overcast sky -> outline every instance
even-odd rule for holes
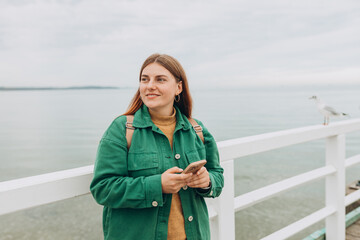
[[[315,83],[319,84],[352,83],[360,83],[360,0],[331,0],[323,1],[311,0],[291,1],[287,0],[231,1],[196,0],[171,1],[145,0],[121,1],[117,0],[55,1],[8,1],[0,0],[0,86],[69,86],[92,85],[128,87],[137,85],[139,69],[146,57],[155,52],[166,53],[176,57],[183,65],[188,75],[191,86],[235,86]]]

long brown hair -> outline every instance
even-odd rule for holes
[[[187,78],[184,70],[180,63],[173,57],[165,54],[161,54],[155,53],[148,57],[144,62],[141,68],[139,77],[139,81],[140,81],[143,70],[145,67],[152,63],[158,63],[169,71],[175,78],[177,82],[182,82],[182,91],[180,94],[180,101],[174,103],[186,117],[190,118],[192,111],[192,100],[189,89],[188,84]],[[123,115],[134,115],[136,111],[140,109],[143,104],[143,102],[140,97],[140,93],[139,88],[133,98],[127,110]]]

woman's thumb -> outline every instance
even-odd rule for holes
[[[170,173],[180,173],[184,170],[178,167],[173,167],[169,169],[165,172]]]

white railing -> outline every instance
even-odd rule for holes
[[[230,240],[235,239],[235,217],[234,213],[296,187],[326,177],[326,202],[325,207],[267,236],[262,240],[278,240],[287,238],[322,220],[326,219],[326,234],[327,240],[345,240],[345,206],[350,204],[360,199],[360,189],[345,197],[345,169],[360,163],[360,154],[345,160],[345,133],[360,131],[360,119],[332,123],[327,126],[313,126],[264,134],[219,142],[218,145],[220,153],[221,163],[224,169],[225,185],[221,197],[214,199],[207,199],[210,217],[212,235],[212,239]],[[234,159],[296,144],[312,141],[318,139],[326,139],[326,165],[322,167],[281,181],[241,195],[234,198]],[[89,193],[89,185],[92,178],[93,165],[84,167],[13,180],[0,182],[0,215],[65,199]]]

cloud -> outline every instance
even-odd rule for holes
[[[99,85],[136,86],[138,71],[144,59],[153,52],[167,53],[176,56],[184,66],[195,85],[201,86],[205,83],[234,85],[280,83],[295,84],[304,83],[304,78],[322,82],[329,78],[328,72],[335,72],[348,82],[356,81],[357,68],[360,62],[359,45],[360,36],[358,11],[360,4],[355,1],[340,2],[308,1],[205,1],[200,0],[175,2],[138,0],[134,1],[26,1],[22,3],[10,1],[0,3],[0,85],[17,86],[28,85],[32,86]],[[239,81],[239,79],[251,79],[251,81]]]

